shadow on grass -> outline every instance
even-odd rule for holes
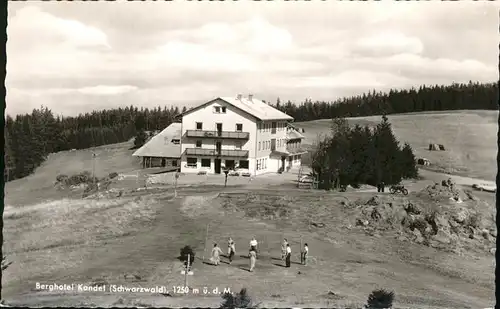
[[[238,268],[245,271],[250,272],[249,268],[242,266],[238,267]]]
[[[272,262],[273,265],[281,267],[286,268],[286,266],[281,264],[273,263]]]

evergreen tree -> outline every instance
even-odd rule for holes
[[[417,168],[411,148],[406,144],[402,151],[393,132],[387,117],[383,115],[382,122],[372,131],[367,125],[363,128],[358,125],[353,128],[349,127],[347,121],[342,118],[337,118],[332,121],[332,134],[319,142],[315,151],[312,156],[312,168],[320,183],[320,188],[328,190],[342,186],[351,185],[356,187],[361,184],[376,185],[382,181],[388,184],[397,184],[404,178],[415,178],[417,174]]]
[[[414,179],[418,177],[418,169],[416,165],[416,158],[413,151],[412,147],[407,143],[405,143],[403,149],[402,147],[401,156],[401,167],[403,171],[402,176],[405,179]]]
[[[140,130],[137,134],[134,140],[134,148],[139,148],[143,146],[148,138],[148,137],[147,133],[143,130]]]

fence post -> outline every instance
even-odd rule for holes
[[[184,286],[186,290],[188,287],[188,274],[190,266],[190,254],[188,254],[187,262],[186,266],[185,275],[185,279]],[[186,291],[187,290],[183,291],[186,292]]]

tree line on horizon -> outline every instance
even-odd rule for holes
[[[498,83],[476,83],[470,82],[466,84],[455,83],[450,85],[420,86],[418,89],[414,88],[398,90],[391,89],[387,92],[373,91],[360,95],[338,99],[332,102],[305,100],[299,104],[295,104],[290,101],[282,102],[279,97],[272,106],[293,117],[295,121],[308,121],[322,119],[331,119],[337,117],[358,117],[397,114],[415,112],[460,110],[498,110]]]
[[[180,112],[178,107],[163,108],[158,107],[153,109],[139,108],[132,106],[121,108],[90,112],[73,117],[55,116],[51,110],[43,106],[38,109],[34,109],[31,114],[18,115],[14,117],[7,115],[5,121],[4,139],[5,161],[4,179],[8,181],[24,177],[28,175],[43,162],[50,153],[74,149],[85,149],[110,144],[125,142],[130,140],[136,136],[138,132],[161,130],[171,124]],[[183,111],[187,110],[184,106]]]
[[[4,135],[5,139],[5,179],[9,181],[27,176],[44,161],[49,153],[74,149],[83,149],[128,141],[139,135],[144,136],[143,132],[162,130],[173,122],[176,115],[187,110],[185,106],[181,110],[177,107],[140,108],[133,106],[91,112],[72,117],[56,116],[50,109],[43,107],[34,109],[31,114],[18,115],[14,117],[6,115]],[[413,112],[468,109],[483,109],[496,110],[498,85],[493,83],[484,84],[476,83],[456,84],[448,86],[423,86],[418,89],[400,90],[391,90],[386,93],[372,91],[362,95],[345,98],[330,102],[313,102],[309,99],[296,105],[290,101],[282,105],[279,99],[274,106],[300,121],[345,117],[366,116]]]

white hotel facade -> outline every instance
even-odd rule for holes
[[[252,175],[258,175],[266,173],[286,172],[291,168],[301,165],[301,155],[306,152],[299,147],[304,136],[289,124],[293,121],[292,117],[255,98],[251,95],[245,97],[239,95],[234,97],[220,97],[191,109],[181,115],[181,151],[180,164],[182,173],[196,173],[204,171],[210,174],[221,174],[225,168],[236,168],[247,171]]]

